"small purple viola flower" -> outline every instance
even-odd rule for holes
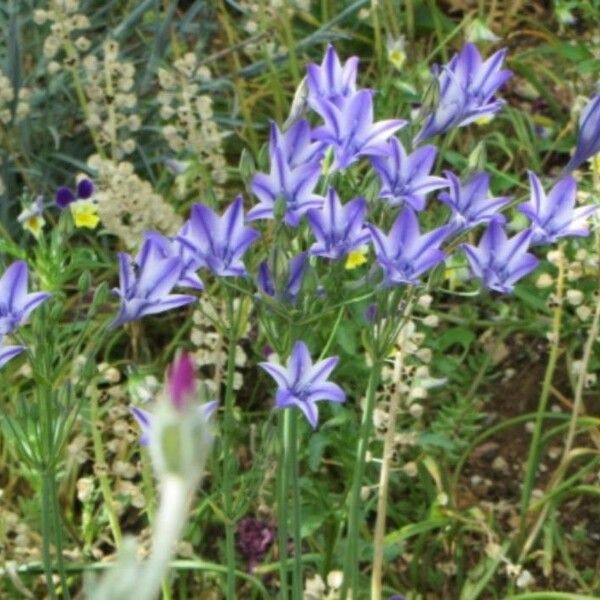
[[[114,328],[124,323],[136,320],[146,315],[159,313],[194,302],[196,298],[190,295],[170,294],[171,290],[180,279],[184,264],[179,257],[165,257],[163,249],[150,237],[144,240],[138,254],[133,261],[128,253],[119,253],[120,281],[120,286],[112,291],[122,300],[118,315],[108,327]]]
[[[373,103],[373,91],[366,89],[355,93],[342,106],[338,106],[332,102],[322,98],[317,98],[313,103],[313,107],[325,121],[324,125],[315,129],[313,133],[313,138],[325,142],[333,147],[335,156],[331,169],[345,169],[362,156],[379,156],[386,155],[388,151],[386,142],[394,133],[405,125],[406,121],[398,119],[393,119],[374,122]]]
[[[224,277],[233,277],[246,275],[246,269],[242,259],[244,254],[251,244],[259,237],[259,233],[253,229],[244,226],[243,198],[240,194],[227,209],[222,216],[217,215],[212,209],[201,203],[193,205],[190,219],[175,239],[185,247],[198,264],[206,267],[216,275]]]
[[[563,237],[570,236],[587,236],[589,231],[585,224],[586,218],[599,209],[600,205],[596,205],[574,208],[576,199],[576,180],[571,176],[564,177],[556,183],[547,196],[538,177],[530,170],[529,177],[531,192],[530,202],[522,204],[517,208],[531,220],[533,233],[532,244],[550,244]]]
[[[25,350],[25,346],[3,346],[0,342],[0,369],[11,360],[17,356]]]
[[[310,255],[325,257],[334,260],[338,260],[344,257],[351,251],[365,245],[370,242],[370,233],[365,227],[364,220],[367,207],[365,198],[355,198],[343,206],[334,188],[329,187],[323,208],[319,210],[310,210],[307,215],[313,233],[317,241],[310,247]]]
[[[314,430],[318,423],[318,409],[316,403],[323,400],[340,403],[345,401],[345,393],[337,384],[327,381],[329,376],[338,363],[339,358],[335,356],[324,359],[313,364],[309,351],[305,343],[301,341],[296,341],[293,347],[285,368],[280,365],[269,362],[262,362],[258,365],[269,374],[276,382],[279,388],[276,395],[276,408],[298,407],[303,413]]]
[[[580,117],[577,143],[575,151],[565,170],[568,172],[574,170],[585,161],[600,152],[600,92],[590,100],[583,110]]]
[[[301,288],[305,272],[308,265],[307,256],[307,252],[302,252],[290,259],[285,273],[281,274],[281,277],[273,277],[267,261],[263,261],[260,265],[258,270],[257,283],[260,290],[267,295],[273,297],[286,304],[294,304],[296,301]],[[274,279],[286,281],[283,285],[279,285]]]
[[[150,444],[153,422],[154,418],[154,414],[146,410],[136,406],[131,406],[130,408],[131,412],[141,429],[141,434],[139,440],[140,445],[147,446]],[[208,421],[218,407],[218,401],[211,401],[197,407],[202,413],[203,418]]]
[[[511,71],[501,69],[506,53],[506,49],[499,50],[483,62],[477,47],[471,43],[467,43],[458,54],[454,55],[450,62],[442,68],[438,78],[439,94],[439,101],[432,113],[427,117],[421,130],[415,138],[414,144],[418,144],[432,136],[444,133],[455,127],[462,127],[474,121],[492,116],[504,106],[504,100],[493,99],[493,95],[512,75]]]
[[[405,207],[396,219],[387,237],[377,226],[369,225],[378,262],[384,272],[384,283],[390,286],[402,284],[417,285],[422,274],[436,266],[445,259],[445,255],[438,247],[450,231],[448,226],[443,226],[421,235],[416,214],[410,207]]]
[[[257,518],[248,516],[239,521],[236,528],[236,549],[248,561],[248,569],[251,573],[260,563],[273,543],[275,538],[275,529],[273,525]]]
[[[300,119],[292,124],[289,128],[282,133],[274,122],[271,123],[270,133],[269,152],[272,157],[276,147],[281,147],[286,161],[290,168],[294,169],[302,165],[310,163],[320,162],[323,157],[326,147],[325,143],[312,141],[312,132],[311,127],[308,121],[304,119]]]
[[[144,240],[151,239],[155,246],[161,250],[163,254],[163,258],[169,258],[178,257],[183,263],[182,271],[177,285],[183,287],[187,287],[198,290],[204,290],[204,284],[195,272],[204,264],[198,257],[189,247],[181,242],[178,236],[184,236],[188,234],[190,226],[189,221],[186,221],[181,228],[177,235],[173,238],[168,238],[158,232],[152,231],[146,231],[144,234]]]
[[[51,294],[44,292],[37,292],[29,294],[27,289],[28,277],[28,265],[23,261],[19,260],[12,263],[6,270],[0,279],[0,342],[5,335],[12,333],[19,326],[24,323],[32,311],[49,298]],[[13,356],[9,356],[8,360]]]
[[[505,218],[497,212],[510,201],[511,197],[488,197],[490,178],[489,174],[485,172],[474,173],[464,185],[455,174],[446,170],[445,174],[450,186],[449,191],[439,194],[438,199],[449,206],[453,212],[449,224],[453,232],[466,230],[483,223],[488,223],[493,219],[504,224]]]
[[[339,106],[356,92],[356,86],[357,68],[359,60],[356,56],[350,57],[342,67],[339,57],[332,45],[328,45],[321,65],[311,64],[307,66],[307,81],[309,93],[309,103],[318,99],[324,99]]]
[[[94,186],[92,181],[87,178],[82,178],[78,183],[75,191],[74,191],[67,187],[63,186],[58,188],[55,195],[55,200],[58,207],[62,209],[66,208],[70,204],[78,200],[90,199],[94,192]]]
[[[269,174],[261,173],[255,173],[250,186],[253,193],[259,200],[259,204],[251,209],[248,214],[248,220],[269,219],[275,219],[276,202],[282,202],[285,223],[293,227],[297,227],[301,218],[309,209],[321,207],[325,198],[313,193],[321,175],[320,156],[315,160],[292,168],[288,162],[291,157],[295,159],[287,141],[281,141],[281,135],[273,132],[279,132],[273,123],[270,147],[270,158],[271,168]]]
[[[483,281],[485,287],[503,293],[511,293],[515,283],[535,269],[539,261],[535,256],[527,252],[528,248],[533,236],[532,230],[528,229],[522,231],[509,239],[500,223],[492,220],[483,235],[477,247],[467,244],[460,245],[467,257],[474,275]]]
[[[435,190],[448,187],[448,181],[444,178],[430,175],[437,153],[437,148],[432,145],[420,147],[408,156],[405,150],[398,138],[392,137],[388,145],[388,152],[386,156],[373,157],[371,161],[379,176],[381,183],[379,197],[384,199],[392,206],[410,205],[414,210],[419,211],[424,210],[427,194]]]

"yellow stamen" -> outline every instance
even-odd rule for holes
[[[367,261],[366,255],[367,253],[367,247],[363,247],[356,250],[350,251],[347,257],[345,264],[345,269],[350,270],[354,269],[366,263]]]

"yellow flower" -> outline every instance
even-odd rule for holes
[[[345,264],[345,269],[351,270],[356,268],[366,263],[367,261],[366,255],[368,250],[367,247],[362,247],[358,249],[350,251],[347,257]]]
[[[388,53],[388,59],[390,62],[397,70],[401,70],[406,60],[406,55],[404,51],[400,49],[394,48],[396,49],[391,49]]]
[[[30,232],[35,238],[39,238],[42,232],[45,222],[45,218],[41,215],[32,215],[24,220],[22,223],[22,227],[26,230]]]
[[[489,124],[493,119],[495,117],[492,115],[486,115],[475,119],[475,121],[474,121],[476,124],[481,126]]]
[[[69,204],[74,221],[75,226],[78,228],[84,228],[95,229],[98,224],[100,219],[97,213],[97,207],[94,202],[87,200],[80,200]]]

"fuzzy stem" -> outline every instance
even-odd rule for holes
[[[285,457],[286,450],[285,443],[288,428],[287,415],[290,410],[283,410],[278,412],[278,417],[280,433],[279,438],[282,442],[282,449],[283,457],[279,462],[277,488],[277,522],[279,553],[280,591],[280,596],[281,600],[288,600],[288,593],[287,563],[288,555],[288,498],[289,472],[287,468]]]
[[[374,356],[368,382],[366,402],[362,418],[359,441],[357,446],[354,470],[349,502],[348,517],[347,542],[344,559],[344,576],[340,596],[341,600],[346,600],[349,588],[352,590],[352,597],[358,597],[358,589],[359,559],[358,555],[359,535],[359,530],[361,515],[361,502],[360,495],[365,467],[366,452],[372,427],[372,422],[376,393],[380,377],[382,362],[379,356]]]
[[[550,352],[542,386],[530,448],[521,499],[520,511],[521,511],[520,531],[521,537],[524,533],[528,509],[535,478],[536,471],[539,463],[540,447],[544,417],[558,357],[561,325],[563,309],[564,285],[564,260],[562,244],[558,246],[558,274],[556,291],[557,303],[553,314]]]
[[[373,549],[374,554],[373,559],[371,586],[371,600],[381,600],[382,594],[382,582],[384,551],[384,542],[387,508],[387,501],[391,459],[393,455],[396,429],[396,421],[400,403],[400,384],[402,372],[402,361],[403,355],[397,351],[394,366],[394,382],[395,388],[390,400],[387,429],[385,436],[378,492],[377,513],[374,536]]]
[[[50,490],[49,479],[53,478],[53,473],[44,470],[41,474],[42,492],[41,503],[42,541],[42,554],[45,576],[49,595],[52,600],[56,600],[57,597],[54,585],[53,576],[53,564],[50,547],[51,525],[51,516],[50,512],[52,503],[50,496]]]

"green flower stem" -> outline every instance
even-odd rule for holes
[[[91,425],[91,429],[94,452],[95,474],[98,478],[103,501],[103,507],[106,512],[115,545],[117,549],[121,546],[122,540],[122,534],[118,517],[114,509],[114,503],[109,479],[107,473],[107,466],[104,449],[104,445],[98,424],[99,424],[99,414],[98,405],[97,392],[95,389],[91,395],[90,409]]]
[[[301,510],[299,476],[298,445],[298,411],[293,408],[284,409],[284,447],[285,461],[292,492],[292,515],[293,563],[293,579],[292,596],[293,600],[301,600],[303,587],[302,583],[302,550],[301,527]]]
[[[369,376],[367,391],[366,403],[362,417],[359,440],[357,447],[355,464],[349,502],[347,538],[344,560],[344,576],[340,596],[341,600],[346,600],[349,588],[352,590],[352,597],[358,597],[358,590],[359,560],[358,554],[359,538],[359,530],[361,518],[361,502],[360,495],[365,467],[366,452],[372,427],[372,421],[377,387],[379,383],[383,360],[378,356],[374,356]]]
[[[236,319],[234,308],[234,299],[229,289],[225,287],[227,299],[227,315],[229,332],[228,337],[228,348],[225,402],[225,411],[223,421],[222,449],[223,453],[223,485],[224,511],[226,516],[225,529],[226,538],[225,543],[225,549],[227,570],[226,585],[226,600],[236,600],[236,576],[235,569],[236,565],[235,548],[235,520],[233,516],[233,485],[236,474],[235,456],[233,446],[234,429],[235,425],[234,416],[234,382],[236,349],[239,321],[240,316]]]
[[[279,553],[280,589],[280,596],[281,600],[288,600],[287,564],[288,558],[288,497],[289,471],[286,464],[285,455],[285,442],[289,425],[287,421],[289,410],[281,410],[277,413],[279,424],[279,439],[283,442],[282,452],[284,455],[284,459],[279,461],[277,476],[277,522]]]
[[[534,485],[536,472],[538,467],[540,454],[540,443],[542,436],[543,423],[559,352],[559,343],[563,309],[562,308],[564,296],[564,275],[565,269],[562,243],[558,248],[559,257],[558,262],[558,274],[556,290],[557,304],[553,314],[551,336],[551,343],[549,357],[547,363],[530,446],[520,505],[520,538],[524,536],[532,490]]]
[[[42,486],[41,507],[42,535],[42,555],[44,570],[49,596],[52,600],[56,600],[57,597],[53,579],[53,564],[50,547],[51,529],[51,525],[52,517],[50,512],[52,503],[51,496],[51,488],[49,481],[53,478],[54,474],[50,471],[44,471],[40,473]]]

